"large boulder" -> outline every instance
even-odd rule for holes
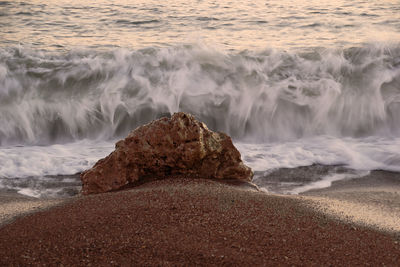
[[[162,118],[140,127],[131,132],[125,139],[117,142],[115,151],[105,158],[100,160],[90,169],[81,174],[81,179],[83,184],[82,193],[87,194],[98,193],[117,190],[146,179],[161,179],[167,177],[184,177],[220,179],[237,179],[249,182],[252,178],[253,174],[250,168],[243,164],[239,151],[233,145],[230,137],[223,133],[210,131],[204,123],[198,121],[191,115],[181,112],[175,114],[170,118]]]

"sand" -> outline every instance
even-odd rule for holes
[[[39,199],[18,194],[19,193],[6,193],[2,192],[0,195],[0,227],[4,225],[8,224],[12,222],[17,218],[24,215],[43,210],[59,205],[68,200],[66,199]]]
[[[373,171],[370,175],[355,179],[339,181],[334,182],[331,187],[322,189],[305,192],[300,199],[311,201],[311,206],[322,212],[335,216],[343,220],[352,222],[358,225],[364,225],[386,231],[400,234],[400,175],[393,173],[381,171]]]
[[[279,196],[297,199],[305,205],[325,214],[334,216],[341,220],[353,223],[357,225],[368,226],[380,230],[392,232],[400,234],[400,176],[395,173],[380,171],[373,171],[370,175],[356,179],[337,181],[334,182],[331,187],[305,192],[300,195],[281,195]],[[19,216],[42,210],[61,204],[70,199],[40,199],[29,197],[15,193],[2,193],[0,195],[0,225],[11,222]],[[244,189],[252,191],[258,191],[257,186],[240,183],[236,183]],[[227,183],[231,184],[235,181],[228,181]]]
[[[395,266],[400,260],[399,212],[399,190],[397,178],[383,173],[373,173],[365,179],[336,182],[329,188],[311,191],[299,196],[288,196],[272,195],[257,191],[255,187],[220,183],[215,181],[190,179],[154,181],[129,190],[85,197],[75,197],[69,200],[37,200],[15,195],[0,197],[3,224],[0,228],[0,265],[50,265],[87,266],[91,264],[96,266],[169,265],[352,265],[380,265]],[[15,216],[20,216],[10,224]]]
[[[11,223],[19,217],[36,212],[45,210],[77,199],[81,196],[66,198],[40,199],[16,193],[16,192],[0,192],[0,228],[5,225]],[[251,191],[256,192],[260,189],[255,185],[251,183],[244,182],[233,180],[227,180],[220,182],[223,184],[229,184],[246,191]]]
[[[174,180],[168,179],[144,184],[130,190],[77,198],[57,207],[21,217],[12,223],[0,228],[0,265],[11,266],[47,265],[82,266],[104,266],[215,265],[319,265],[357,265],[362,264],[395,266],[400,260],[400,246],[397,239],[391,235],[363,227],[354,228],[353,224],[343,223],[307,207],[297,198],[270,195],[248,188],[199,179],[188,179]]]

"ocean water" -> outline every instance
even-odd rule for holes
[[[244,160],[255,172],[254,182],[269,192],[296,194],[312,189],[329,186],[333,181],[367,176],[373,170],[389,171],[400,180],[400,5],[399,1],[298,1],[283,0],[277,1],[137,1],[111,0],[91,1],[0,1],[0,191],[13,191],[36,197],[63,197],[76,194],[80,189],[79,173],[110,153],[114,148],[114,143],[135,128],[154,119],[181,111],[192,113],[211,128],[231,135]]]

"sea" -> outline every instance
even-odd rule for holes
[[[39,198],[58,198],[74,196],[79,193],[81,186],[79,174],[113,151],[115,142],[123,138],[132,130],[155,119],[181,111],[190,113],[216,131],[223,131],[231,136],[243,159],[255,172],[254,182],[267,192],[285,194],[298,194],[312,189],[328,187],[335,181],[346,179],[362,179],[375,171],[384,171],[400,181],[400,2],[396,0],[257,0],[247,1],[225,0],[176,0],[172,1],[138,0],[101,0],[95,1],[51,0],[0,1],[0,192],[13,192]]]

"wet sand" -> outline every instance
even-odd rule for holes
[[[400,234],[400,174],[383,171],[373,171],[367,176],[354,179],[333,182],[332,186],[328,188],[313,190],[301,194],[305,200],[312,200],[312,206],[323,212],[337,217],[343,220],[352,222],[359,225],[364,225],[386,231],[393,232]]]

